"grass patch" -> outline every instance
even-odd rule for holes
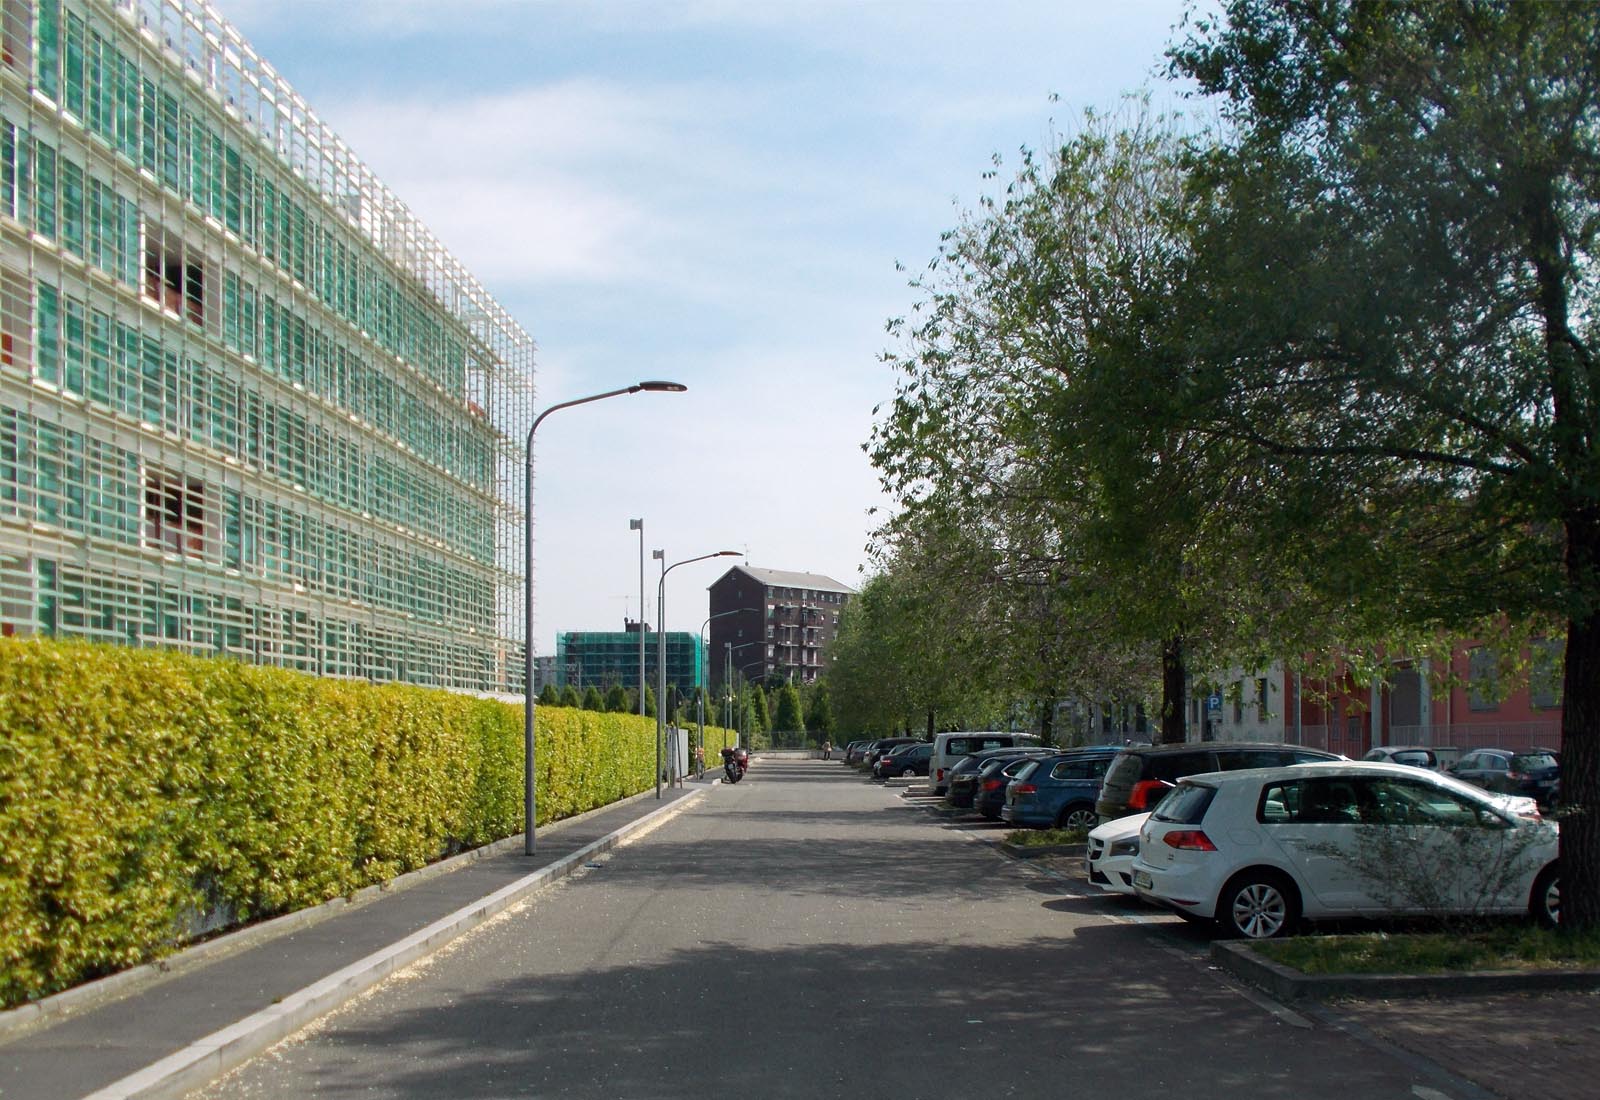
[[[1254,944],[1255,949],[1271,960],[1310,975],[1382,973],[1414,974],[1481,971],[1600,968],[1600,934],[1565,934],[1531,926],[1512,924],[1467,932],[1395,933],[1296,937],[1279,942]]]
[[[1011,832],[1005,838],[1005,843],[1020,847],[1032,847],[1066,845],[1085,843],[1087,838],[1087,830],[1050,829],[1042,830],[1025,829]]]

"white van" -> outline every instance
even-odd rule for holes
[[[1037,745],[1040,740],[1035,736],[1022,733],[996,732],[954,732],[937,734],[934,739],[934,746],[930,761],[929,782],[935,795],[943,795],[948,787],[948,770],[962,757],[993,748],[1026,747]]]

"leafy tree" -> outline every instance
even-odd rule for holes
[[[656,697],[652,688],[647,685],[644,688],[644,712],[646,717],[654,719],[657,715]]]
[[[585,690],[582,697],[582,709],[592,711],[601,711],[605,709],[604,699],[596,686],[590,685]]]
[[[800,697],[797,689],[791,684],[787,684],[779,691],[777,707],[773,722],[774,730],[784,732],[797,732],[804,729]]]
[[[752,717],[752,729],[756,732],[765,732],[773,728],[766,691],[759,684],[751,685],[749,693],[750,697]]]
[[[822,737],[831,739],[835,727],[830,694],[826,681],[819,678],[813,686],[805,723],[807,731]]]
[[[578,708],[582,706],[582,698],[574,685],[569,684],[564,686],[560,694],[560,705],[565,707]]]
[[[1192,167],[1200,199],[1189,284],[1197,346],[1192,373],[1172,381],[1188,395],[1189,427],[1248,449],[1268,478],[1256,519],[1275,533],[1310,530],[1300,564],[1317,592],[1346,599],[1350,613],[1444,633],[1519,622],[1566,632],[1562,791],[1574,807],[1561,826],[1564,928],[1600,927],[1600,371],[1595,266],[1600,219],[1600,7],[1590,4],[1519,4],[1481,0],[1404,6],[1312,0],[1231,0],[1222,21],[1199,20],[1170,53],[1173,71],[1219,99],[1232,136],[1227,144],[1198,151]]]
[[[626,688],[620,684],[614,684],[606,691],[604,707],[607,712],[616,713],[627,713],[631,708],[629,694]]]
[[[559,691],[553,683],[547,682],[540,691],[538,698],[538,706],[554,706],[561,705]]]

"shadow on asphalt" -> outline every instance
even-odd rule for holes
[[[1398,1095],[1393,1068],[1383,1059],[1351,1060],[1332,1032],[1266,1040],[1262,1013],[1241,1010],[1238,997],[1202,974],[1151,951],[1142,929],[1107,924],[1064,939],[1037,938],[1004,946],[923,942],[753,949],[714,941],[653,961],[557,975],[509,974],[487,985],[457,988],[437,1003],[403,1001],[375,1023],[361,1016],[327,1021],[310,1047],[281,1047],[271,1060],[274,1085],[314,1086],[315,1095],[474,1099],[515,1095],[788,1097],[1009,1095],[1055,1097],[1079,1090],[1102,1096],[1141,1096],[1186,1090],[1204,1066],[1202,1096],[1248,1095],[1253,1100],[1305,1100],[1312,1097]],[[382,1057],[385,1079],[377,1087],[364,1067]],[[884,1050],[907,1052],[891,1061],[879,1057]],[[235,1084],[251,1089],[248,1070]]]

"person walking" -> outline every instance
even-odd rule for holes
[[[831,739],[825,739],[822,746],[822,758],[825,760],[831,760],[831,752],[832,750]]]

